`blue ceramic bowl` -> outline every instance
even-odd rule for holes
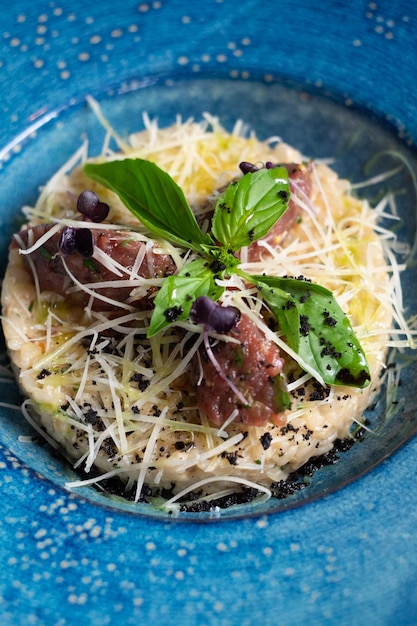
[[[85,487],[70,495],[64,485],[73,476],[70,468],[46,446],[32,441],[33,432],[15,407],[20,401],[5,358],[0,411],[1,557],[6,566],[0,575],[0,612],[2,624],[123,624],[183,621],[188,624],[255,624],[260,618],[271,624],[366,624],[413,624],[417,603],[406,587],[416,582],[417,543],[414,531],[417,509],[412,476],[417,467],[415,365],[405,368],[396,409],[381,396],[369,416],[373,433],[341,455],[338,463],[317,471],[308,487],[284,499],[227,510],[218,518],[192,513],[175,520],[144,505],[125,502]],[[21,0],[3,9],[0,48],[1,123],[0,252],[2,267],[6,264],[8,243],[19,222],[19,207],[35,200],[39,188],[88,134],[91,152],[98,151],[104,134],[84,98],[92,94],[121,135],[141,128],[141,110],[158,117],[161,125],[170,124],[177,114],[199,118],[206,110],[217,115],[227,128],[240,117],[262,137],[278,135],[312,157],[333,157],[336,171],[359,182],[377,153],[387,167],[406,162],[408,166],[392,181],[403,223],[401,235],[413,250],[416,227],[414,178],[417,174],[417,98],[416,7],[404,3],[323,0],[318,6],[303,0],[295,5],[278,1],[262,6],[254,0],[194,2],[125,2],[117,8],[106,0],[93,6],[85,1],[28,2]],[[417,313],[415,292],[416,266],[413,254],[403,279],[404,303],[407,314]],[[369,199],[373,200],[382,189],[373,187]]]

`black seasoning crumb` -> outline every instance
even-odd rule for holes
[[[356,376],[347,368],[342,368],[337,375],[337,381],[341,383],[347,385],[354,385],[361,386],[365,384],[366,382],[370,380],[370,374],[365,370],[361,370]]]
[[[289,193],[285,190],[281,190],[277,192],[278,197],[284,200],[284,201],[288,200],[289,196]]]
[[[306,432],[302,434],[302,436],[305,441],[309,441],[310,438],[314,431],[308,430]]]
[[[294,300],[288,300],[283,307],[283,310],[290,310],[296,307],[296,304]]]
[[[222,201],[222,202],[218,203],[220,204],[218,205],[221,210],[226,211],[229,215],[231,212],[231,208],[226,203]]]
[[[250,241],[253,241],[255,237],[255,229],[253,228],[248,231],[248,236]]]
[[[271,485],[271,489],[273,496],[279,499],[283,499],[309,486],[312,477],[316,471],[326,466],[335,464],[338,461],[340,452],[345,452],[351,448],[355,441],[352,437],[341,440],[335,440],[333,449],[323,455],[314,457],[301,467],[290,474],[286,480],[278,481]]]
[[[236,466],[238,463],[238,455],[237,451],[233,452],[223,452],[221,455],[222,458],[226,458],[229,462],[232,465]]]
[[[258,494],[258,490],[251,487],[249,488],[244,488],[240,491],[208,502],[204,500],[199,501],[194,504],[189,502],[185,503],[180,506],[180,511],[185,512],[208,512],[217,507],[222,508],[227,508],[234,505],[249,503],[255,499]],[[201,497],[202,493],[197,491],[194,498],[196,500]],[[187,499],[191,501],[190,494],[187,494]]]
[[[210,267],[211,271],[215,274],[219,273],[225,270],[226,269],[226,265],[222,262],[218,260],[214,260],[210,265]]]
[[[329,312],[326,309],[324,312],[323,310],[324,322],[325,324],[332,327],[336,325],[337,324],[337,320],[331,316]]]
[[[290,423],[289,423],[285,426],[280,428],[280,431],[281,435],[285,435],[289,433],[290,432],[298,433],[299,429],[300,428],[295,427]]]
[[[167,321],[171,323],[176,321],[180,316],[183,312],[183,308],[180,306],[174,306],[169,308],[164,311],[164,315]]]
[[[322,386],[318,381],[314,381],[312,387],[314,388],[310,392],[308,398],[309,401],[320,401],[324,400],[328,397],[330,392],[330,388],[326,386]]]
[[[108,438],[106,439],[105,439],[102,445],[102,448],[108,457],[114,457],[117,453],[117,449],[112,439]]]
[[[304,336],[308,335],[310,331],[310,325],[308,317],[304,315],[300,315],[300,334]]]
[[[193,442],[184,442],[179,440],[175,442],[174,446],[177,450],[182,451],[188,452],[188,451],[196,446]]]
[[[50,370],[43,368],[40,373],[39,373],[37,377],[40,381],[41,380],[51,375],[51,371],[48,371]]]
[[[86,423],[90,424],[95,425],[99,419],[97,411],[90,407],[84,414],[84,419]]]
[[[150,381],[146,378],[145,378],[143,374],[136,372],[130,377],[130,382],[134,382],[138,383],[138,387],[141,392],[142,390],[142,392],[146,390],[150,383]]]
[[[270,432],[265,432],[260,438],[260,442],[264,450],[266,450],[270,447],[272,440],[272,436]]]
[[[320,354],[321,357],[328,356],[332,357],[336,359],[340,359],[342,357],[342,353],[336,349],[334,345],[330,342],[321,337],[320,339],[320,343],[323,347],[323,348]]]

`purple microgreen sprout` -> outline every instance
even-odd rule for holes
[[[204,346],[207,354],[216,371],[219,375],[228,385],[243,406],[248,406],[247,400],[235,385],[226,375],[222,369],[215,356],[210,345],[209,336],[209,331],[212,330],[219,333],[227,333],[237,324],[240,318],[240,311],[236,307],[230,306],[223,306],[215,302],[207,296],[199,296],[194,302],[190,311],[190,319],[194,324],[203,324],[203,334]]]
[[[76,244],[76,229],[68,226],[62,229],[59,241],[58,246],[59,251],[65,256],[71,254],[75,250]]]
[[[86,228],[79,228],[76,232],[76,249],[79,254],[85,258],[89,258],[93,256],[94,250],[94,245],[92,233],[90,229]]]
[[[110,209],[108,204],[100,201],[99,198],[95,192],[88,190],[84,190],[79,196],[77,200],[77,210],[92,221],[98,223],[103,221],[107,218]]]
[[[207,296],[201,296],[196,298],[191,308],[190,314],[190,318],[192,322],[197,324],[201,323],[218,333],[227,333],[236,325],[240,318],[240,311],[236,307],[230,306],[223,306],[215,302]]]
[[[58,244],[58,248],[61,253],[66,256],[75,251],[85,258],[93,257],[94,247],[93,237],[90,230],[86,228],[75,228],[67,226],[62,229]]]
[[[259,168],[255,165],[249,162],[243,161],[239,164],[239,167],[243,174],[252,173],[258,171]]]

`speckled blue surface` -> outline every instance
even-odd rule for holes
[[[13,409],[0,411],[0,625],[56,626],[121,624],[250,625],[260,622],[273,626],[338,624],[412,625],[417,622],[417,489],[417,438],[412,438],[393,455],[358,480],[332,494],[292,510],[252,518],[206,523],[156,520],[105,507],[65,491],[59,485],[54,457],[37,474],[39,459],[27,441],[18,441],[12,428],[18,428]],[[123,2],[117,7],[107,0],[94,4],[84,1],[17,1],[2,8],[0,46],[0,155],[3,159],[0,172],[1,261],[17,207],[35,197],[37,187],[61,160],[56,135],[61,126],[55,124],[50,146],[47,120],[68,104],[81,102],[86,93],[125,92],[155,76],[198,78],[217,75],[223,79],[270,84],[277,80],[331,94],[342,104],[354,103],[393,125],[412,154],[417,138],[417,50],[415,42],[417,5],[407,2],[369,1],[272,2],[263,8],[257,0]],[[1,400],[15,402],[15,391],[2,383]],[[68,148],[64,115],[62,129],[62,157]],[[415,406],[413,384],[407,386],[408,406]],[[34,166],[27,170],[29,154]],[[244,118],[245,101],[239,104]]]

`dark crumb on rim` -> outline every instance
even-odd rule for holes
[[[248,503],[254,500],[258,494],[258,490],[249,486],[248,488],[244,488],[240,491],[217,499],[208,501],[202,500],[194,503],[190,502],[180,504],[180,512],[209,512],[218,507],[223,509],[235,505]],[[197,500],[201,495],[201,491],[194,494],[194,499]],[[187,496],[190,501],[190,493]]]
[[[340,454],[347,451],[357,442],[362,440],[366,428],[360,427],[349,438],[334,441],[334,447],[326,454],[314,457],[296,471],[291,473],[286,480],[274,482],[271,486],[272,497],[277,499],[282,500],[309,486],[312,478],[316,471],[324,467],[335,464],[339,460]],[[189,492],[185,497],[187,501],[178,501],[180,512],[196,513],[212,511],[216,508],[225,509],[235,505],[240,505],[252,502],[259,495],[259,490],[253,487],[243,487],[238,491],[223,497],[212,500],[199,499],[203,497],[202,490]],[[110,495],[121,497],[128,501],[134,502],[136,494],[135,486],[130,491],[126,491],[124,486],[119,479],[115,478],[98,482],[95,488]],[[173,497],[175,485],[173,483],[170,488],[153,488],[144,485],[138,503],[151,503],[153,498],[161,498],[167,500]],[[283,433],[300,430],[288,425],[279,430]],[[238,455],[236,452],[236,457],[231,454],[225,456],[233,466],[237,460]],[[99,476],[99,472],[92,470],[87,475],[88,479]],[[263,446],[267,443],[269,433],[265,433],[260,439]],[[309,438],[310,432],[306,430],[305,439]],[[368,425],[370,421],[366,420],[364,426]],[[116,450],[109,450],[110,454]],[[85,479],[86,474],[82,473]]]
[[[334,446],[330,451],[323,455],[314,457],[296,471],[291,473],[286,480],[278,481],[271,485],[272,496],[278,499],[284,499],[298,491],[309,486],[311,479],[317,470],[327,466],[335,464],[339,459],[340,454],[350,449],[355,443],[363,438],[364,428],[360,428],[353,436],[345,439],[335,441]]]

